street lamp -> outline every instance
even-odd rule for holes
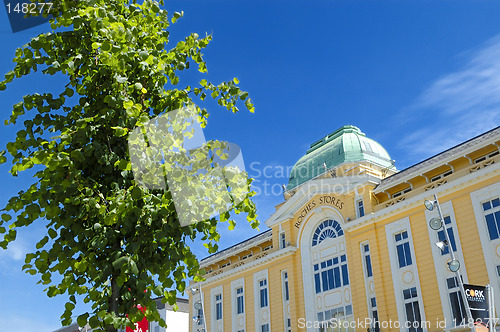
[[[198,288],[194,287],[190,289],[193,296],[198,292],[199,292],[200,296],[200,301],[196,301],[193,305],[194,309],[198,311],[198,315],[197,316],[193,316],[193,320],[195,324],[200,325],[200,321],[202,323],[202,327],[196,329],[197,332],[206,332],[206,322],[204,310],[203,305],[203,294],[201,290],[201,286]],[[201,314],[200,316],[200,312],[201,310]]]
[[[466,310],[466,318],[472,318],[471,310],[468,303],[460,273],[459,272],[460,266],[460,262],[455,258],[452,245],[451,244],[449,236],[448,231],[443,221],[443,217],[441,209],[436,195],[434,195],[434,200],[425,200],[424,205],[428,211],[433,211],[435,207],[438,212],[438,217],[431,218],[429,221],[429,226],[432,230],[437,231],[442,229],[446,240],[434,244],[444,252],[445,247],[448,247],[451,258],[447,263],[447,267],[451,272],[455,273],[457,281],[458,282]],[[473,329],[475,332],[475,327]]]

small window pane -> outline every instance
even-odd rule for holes
[[[495,207],[500,206],[500,199],[498,198],[496,198],[492,200],[492,206]]]
[[[320,293],[321,291],[321,286],[320,277],[319,273],[317,273],[314,275],[315,279],[315,287],[316,293]]]
[[[398,257],[399,265],[400,268],[406,266],[405,261],[404,254],[404,250],[403,245],[398,245],[397,248],[397,253]]]
[[[328,278],[329,280],[328,285],[328,289],[333,289],[337,286],[334,283],[334,271],[335,270],[331,269],[329,270],[328,271]]]
[[[371,259],[370,255],[366,255],[368,256],[365,256],[365,260],[366,268],[367,277],[372,277],[372,270]]]
[[[337,267],[335,267],[334,270],[335,283],[333,284],[335,284],[335,288],[340,287],[341,287],[340,274],[340,269]]]
[[[453,278],[447,278],[447,285],[448,289],[449,289],[453,288],[457,286],[456,284],[456,280],[453,276]]]
[[[342,265],[341,267],[342,271],[342,275],[343,285],[345,286],[349,284],[349,280],[348,273],[347,265]]]
[[[405,253],[406,262],[406,266],[410,265],[412,264],[412,260],[410,250],[409,243],[407,242],[408,243],[404,243]]]
[[[352,307],[351,305],[347,305],[345,308],[345,314],[348,315],[352,315]]]
[[[494,240],[498,238],[499,238],[499,236],[495,220],[494,215],[493,213],[486,215],[486,219],[488,231],[490,239],[490,240]]]

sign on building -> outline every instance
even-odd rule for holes
[[[488,294],[486,286],[480,286],[476,285],[464,284],[464,288],[466,297],[471,313],[472,317],[474,321],[477,326],[486,327],[488,326],[489,320],[488,303],[489,303],[487,294]]]

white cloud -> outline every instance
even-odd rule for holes
[[[500,125],[500,36],[496,36],[488,41],[477,50],[471,53],[469,60],[457,71],[446,75],[433,82],[410,108],[425,124],[420,125],[421,129],[414,131],[400,142],[399,147],[409,150],[418,158],[431,156],[453,146]]]

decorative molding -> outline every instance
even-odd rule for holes
[[[242,242],[205,258],[200,262],[200,267],[206,267],[219,261],[224,260],[239,253],[254,247],[258,245],[267,241],[272,240],[272,230],[270,229],[266,231]]]
[[[293,254],[297,251],[297,247],[293,246],[288,246],[286,248],[269,253],[263,253],[260,259],[257,258],[249,263],[217,274],[207,277],[205,281],[198,283],[206,287],[210,284],[220,280],[253,268],[260,265],[264,264],[271,260],[285,257]]]
[[[456,191],[457,188],[465,186],[470,186],[478,183],[489,177],[500,175],[500,163],[496,163],[488,167],[466,175],[458,179],[449,182],[431,190],[423,192],[405,200],[403,204],[399,203],[393,205],[375,212],[373,212],[346,224],[343,231],[353,231],[365,226],[387,218],[394,214],[402,212],[423,204],[424,200],[431,197],[435,194],[439,196],[444,196],[452,192]]]
[[[378,193],[386,189],[411,178],[427,172],[438,165],[450,163],[452,161],[465,156],[470,153],[476,150],[481,146],[486,146],[490,144],[494,144],[499,138],[500,134],[500,127],[496,128],[445,151],[395,174],[382,180],[378,188],[373,192]]]
[[[402,294],[403,290],[412,287],[416,287],[417,291],[417,297],[420,311],[421,321],[426,321],[422,295],[418,271],[418,265],[417,258],[415,254],[412,234],[409,220],[409,216],[386,225],[385,228],[389,255],[391,272],[393,282],[398,318],[400,322],[406,322],[405,303]],[[399,268],[394,235],[402,231],[407,231],[410,246],[410,250],[412,261],[410,268],[407,266],[403,268]],[[412,271],[413,279],[406,285],[402,283],[407,283],[402,279],[404,272]],[[405,331],[402,327],[400,331]]]

